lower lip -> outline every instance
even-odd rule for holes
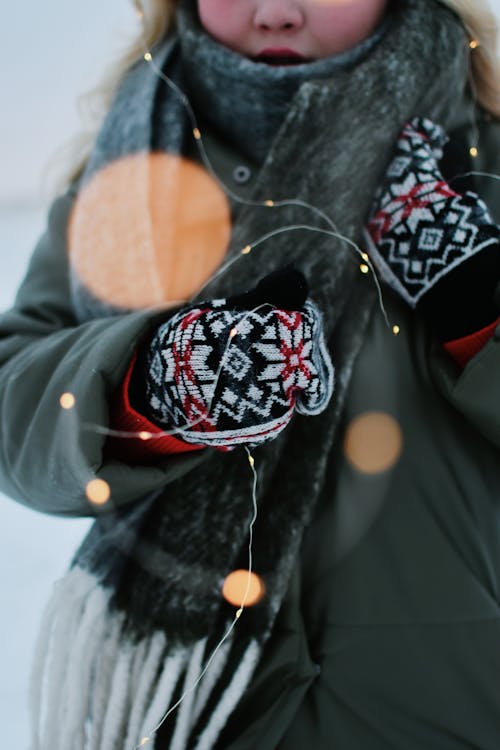
[[[268,62],[264,64],[266,64],[272,67],[293,67],[299,64],[300,63],[294,63],[288,62],[284,63],[276,62],[277,63],[272,62]]]
[[[306,58],[298,57],[294,57],[286,55],[275,55],[276,59],[273,61],[273,56],[262,56],[266,59],[257,58],[253,58],[255,62],[266,64],[272,66],[294,66],[308,63],[310,60]]]

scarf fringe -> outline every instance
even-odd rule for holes
[[[194,750],[211,750],[230,715],[236,706],[247,687],[253,674],[261,652],[261,648],[255,640],[247,648],[233,676],[229,685],[223,694],[218,704],[214,709],[207,725],[201,734]]]
[[[75,566],[56,585],[44,612],[34,654],[30,687],[31,750],[133,750],[145,736],[150,738],[182,686],[183,700],[165,721],[172,722],[173,734],[169,750],[211,750],[226,722],[249,683],[262,649],[254,640],[247,647],[227,686],[219,684],[232,650],[233,636],[224,641],[206,672],[192,690],[211,654],[206,654],[207,638],[201,639],[188,647],[169,647],[165,633],[157,632],[135,644],[124,632],[124,615],[110,609],[110,593],[102,588],[95,577]],[[205,707],[215,694],[219,697],[207,722],[197,736],[193,736],[195,727]]]
[[[151,639],[148,649],[146,643],[145,654],[143,663],[138,665],[139,672],[135,677],[135,684],[137,684],[137,689],[136,698],[130,714],[128,732],[126,737],[125,746],[133,747],[137,737],[141,734],[142,722],[145,714],[146,708],[150,701],[155,687],[156,667],[160,660],[165,648],[166,643],[166,639],[163,633],[155,633]]]
[[[194,649],[186,671],[185,678],[182,691],[183,699],[178,709],[178,714],[175,731],[172,740],[170,750],[183,750],[186,746],[190,731],[190,719],[192,719],[192,709],[196,691],[190,688],[198,681],[203,665],[203,655],[206,643],[206,638],[197,643]]]

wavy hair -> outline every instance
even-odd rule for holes
[[[152,47],[173,27],[176,0],[131,0],[141,24],[141,29],[121,56],[109,67],[105,76],[96,88],[80,97],[79,104],[82,111],[91,115],[88,129],[70,143],[60,155],[65,164],[70,165],[58,187],[75,179],[84,167],[97,130],[110,104],[117,87],[129,69],[144,53],[146,48]],[[495,118],[500,119],[500,60],[497,49],[499,27],[497,18],[486,0],[438,0],[460,16],[471,42],[471,60],[470,83],[473,94],[480,105]]]

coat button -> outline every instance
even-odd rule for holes
[[[315,663],[315,669],[316,677],[318,677],[321,673],[321,666],[319,663]]]
[[[252,175],[251,171],[249,167],[245,165],[237,165],[233,170],[232,174],[234,181],[239,184],[243,184],[247,183],[250,179]]]

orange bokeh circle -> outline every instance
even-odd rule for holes
[[[68,410],[72,409],[76,405],[76,400],[73,394],[69,392],[66,392],[61,395],[60,400],[60,404],[63,409]]]
[[[243,569],[232,571],[225,579],[222,589],[223,598],[231,604],[238,607],[243,606],[252,606],[259,602],[265,594],[265,585],[261,577],[254,573]]]
[[[96,505],[103,505],[108,502],[111,494],[109,484],[103,480],[99,479],[96,479],[89,481],[86,487],[86,496],[90,502]]]
[[[382,412],[366,412],[356,417],[347,427],[344,440],[344,452],[347,458],[354,467],[362,473],[373,474],[385,471],[392,467],[397,461],[401,453],[403,442],[401,429],[397,421],[389,414]]]
[[[231,228],[229,203],[220,186],[199,164],[180,156],[164,153],[137,153],[113,162],[95,174],[81,190],[75,202],[69,222],[68,243],[72,271],[94,297],[118,308],[133,309],[180,304],[190,298],[211,277],[222,261],[227,250]]]

